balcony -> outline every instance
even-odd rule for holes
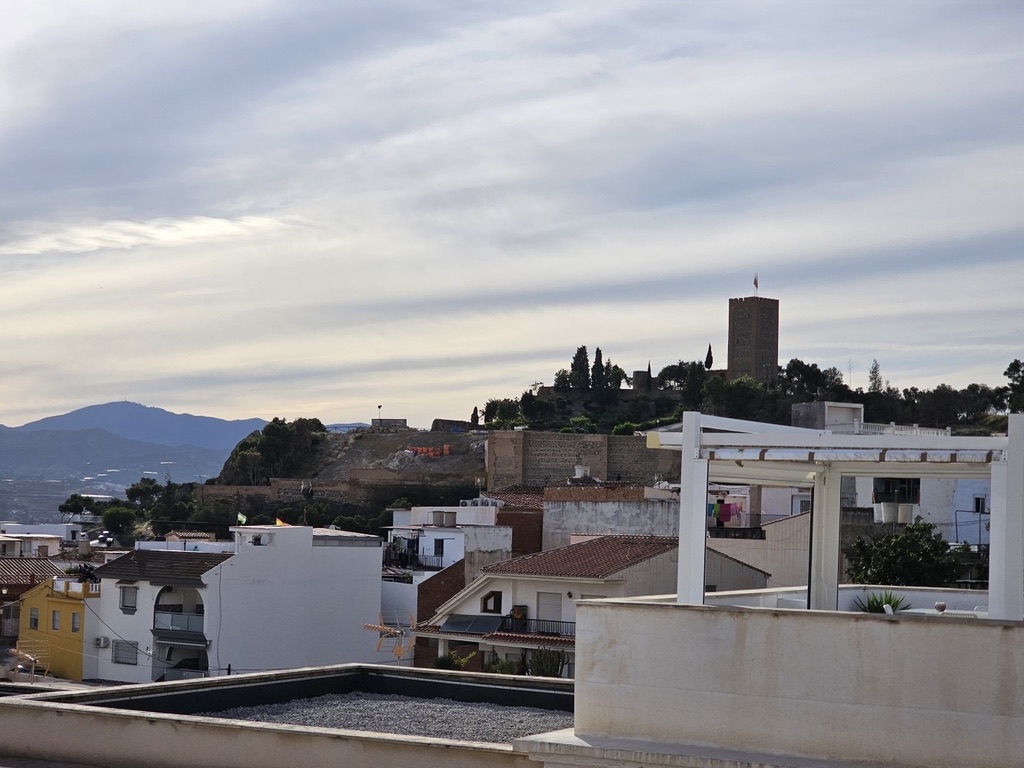
[[[401,552],[396,552],[385,549],[383,563],[385,567],[392,567],[416,570],[423,570],[438,571],[444,568],[442,556],[432,556]]]
[[[59,578],[53,580],[53,591],[57,594],[71,597],[82,598],[99,597],[101,593],[101,587],[100,583],[92,582],[81,583],[76,579],[67,579]]]
[[[196,633],[202,635],[204,631],[204,615],[199,613],[165,612],[155,611],[153,630]]]
[[[555,636],[575,637],[575,622],[571,622],[537,619],[516,618],[509,616],[504,616],[496,631],[501,632]]]

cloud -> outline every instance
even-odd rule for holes
[[[105,249],[131,249],[136,248],[182,246],[218,240],[237,240],[282,227],[285,223],[264,217],[243,217],[233,220],[201,216],[194,216],[183,219],[154,219],[146,221],[102,221],[67,225],[56,231],[39,223],[17,227],[17,231],[11,239],[0,245],[0,256],[14,256],[56,254],[79,254]]]
[[[565,366],[579,343],[597,347],[628,370],[702,357],[709,341],[724,361],[728,297],[747,294],[758,271],[762,293],[782,300],[781,355],[864,372],[877,356],[887,377],[903,386],[999,379],[1024,328],[1018,310],[1024,226],[1017,201],[1024,177],[1022,17],[1015,3],[940,3],[930,7],[805,4],[520,3],[515,5],[388,2],[365,7],[326,2],[104,3],[89,6],[56,0],[22,6],[0,33],[1,118],[0,188],[0,421],[13,422],[117,397],[228,417],[303,415],[349,421],[349,408],[373,414],[381,397],[422,426],[436,416],[465,414],[491,396],[513,396]]]

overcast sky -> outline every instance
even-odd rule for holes
[[[328,423],[392,416],[426,428],[433,418],[464,419],[491,397],[517,397],[535,382],[549,383],[582,343],[629,371],[702,358],[711,342],[717,368],[726,362],[728,299],[758,293],[780,300],[780,364],[794,357],[841,370],[852,387],[865,387],[873,358],[894,387],[1005,383],[1005,366],[1024,352],[1024,3],[672,2],[344,2],[281,0],[12,0],[0,29],[0,420],[7,427],[114,399],[222,418],[317,417]]]

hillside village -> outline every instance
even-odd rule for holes
[[[966,619],[954,644],[973,643],[972,630],[997,620],[1020,622],[1021,531],[1019,527],[1020,479],[1004,463],[1018,460],[1018,437],[957,437],[947,429],[869,421],[862,403],[820,400],[792,405],[789,426],[686,412],[681,422],[649,425],[626,434],[522,429],[483,430],[471,422],[440,422],[429,432],[408,429],[400,420],[377,420],[367,429],[309,438],[309,451],[279,456],[281,475],[246,484],[259,464],[243,440],[218,479],[194,488],[197,500],[230,515],[228,524],[155,517],[122,541],[108,530],[97,536],[86,510],[57,525],[0,524],[0,582],[3,586],[3,644],[8,650],[0,671],[10,682],[53,678],[93,687],[192,680],[347,663],[575,680],[578,696],[629,696],[596,671],[587,649],[613,635],[647,647],[611,608],[633,605],[650,628],[657,655],[673,655],[660,609],[667,604],[742,609],[728,615],[730,638],[762,608],[772,615],[856,614],[873,600],[884,614]],[[852,561],[864,553],[864,543],[919,532],[958,554],[948,578],[924,585],[852,583]],[[777,301],[743,299],[730,323],[751,324],[729,351],[729,375],[751,378],[778,349]],[[600,706],[581,707],[577,698],[577,729],[630,734],[637,720]],[[656,683],[621,643],[600,652],[648,686]],[[758,648],[739,653],[752,686],[773,631],[762,627]],[[830,686],[823,654],[780,630]],[[692,636],[714,631],[702,615],[684,616]],[[807,743],[781,736],[776,748],[806,754]],[[645,720],[640,732],[654,742],[671,736]],[[822,619],[821,632],[839,639],[845,630]],[[677,681],[668,696],[686,698],[694,693]],[[643,697],[631,703],[637,712],[651,708]],[[718,662],[703,655],[697,663],[711,670]],[[369,520],[362,512],[380,507],[386,512]],[[784,684],[771,696],[794,697]]]

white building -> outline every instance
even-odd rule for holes
[[[168,551],[140,548],[95,570],[103,583],[102,595],[94,609],[99,620],[89,623],[97,635],[84,638],[95,650],[94,669],[84,669],[84,677],[132,682],[276,669],[376,659],[377,636],[363,629],[363,624],[377,622],[380,602],[380,539],[363,534],[296,526],[243,526],[231,528],[235,540],[232,552]]]
[[[541,648],[564,649],[569,659],[563,674],[569,677],[573,675],[575,636],[575,600],[663,593],[672,590],[675,580],[678,539],[674,537],[613,535],[594,537],[569,545],[484,566],[480,577],[440,607],[436,615],[416,629],[418,637],[436,638],[439,657],[446,655],[453,645],[470,645],[481,654],[481,661],[517,660],[526,652]]]

